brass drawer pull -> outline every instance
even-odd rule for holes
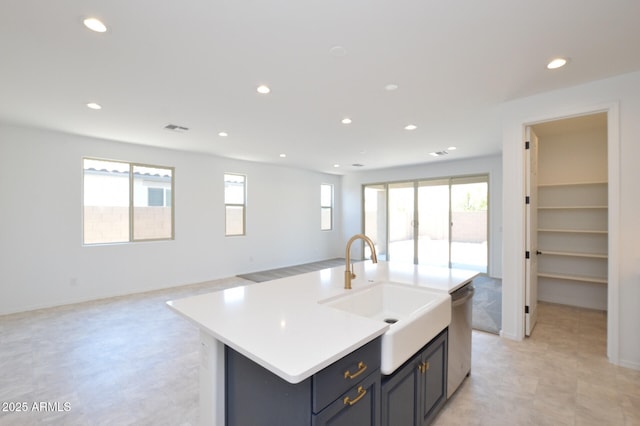
[[[429,368],[429,362],[427,361],[425,362],[423,362],[418,365],[418,369],[421,373],[425,373]]]
[[[349,396],[347,396],[343,399],[344,405],[347,405],[351,406],[355,404],[359,401],[366,395],[367,392],[368,391],[361,386],[358,386],[357,390],[358,394],[356,398],[352,400]]]
[[[349,370],[345,371],[344,376],[345,379],[353,379],[357,377],[363,373],[367,368],[367,365],[362,361],[360,361],[357,366],[359,370],[352,374]]]

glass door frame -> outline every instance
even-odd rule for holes
[[[480,273],[488,273],[489,267],[489,256],[491,243],[490,238],[490,178],[489,174],[474,174],[457,176],[425,178],[362,184],[362,223],[362,232],[366,234],[366,205],[365,192],[367,187],[377,187],[385,190],[385,207],[384,218],[386,222],[385,227],[385,232],[383,245],[387,248],[381,259],[387,260],[393,260],[390,248],[390,228],[389,224],[390,218],[389,193],[390,186],[396,184],[412,184],[414,191],[414,208],[412,226],[413,224],[413,245],[414,251],[413,260],[413,264],[419,264],[419,219],[419,202],[418,193],[420,186],[432,182],[447,182],[449,195],[448,200],[449,219],[448,240],[448,267],[451,268],[452,264],[452,231],[453,211],[451,195],[452,187],[457,181],[461,183],[480,183],[484,182],[487,184],[486,197],[487,206],[486,211],[486,226],[485,230],[487,238],[486,256],[484,264],[484,270]],[[374,241],[378,247],[378,241]]]

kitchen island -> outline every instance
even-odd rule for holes
[[[300,383],[376,339],[388,330],[389,324],[325,306],[321,302],[383,282],[392,282],[421,287],[448,293],[470,281],[477,273],[468,271],[386,262],[376,264],[361,262],[354,265],[356,277],[352,282],[353,290],[344,290],[344,267],[337,267],[253,285],[237,287],[221,291],[168,302],[169,307],[198,326],[201,334],[200,363],[200,408],[201,424],[225,425],[225,346],[291,384]]]

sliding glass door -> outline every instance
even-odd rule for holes
[[[388,192],[389,218],[388,222],[389,236],[389,254],[388,258],[397,261],[415,263],[414,259],[415,247],[415,223],[414,219],[415,209],[415,190],[413,182],[407,182],[403,183],[388,184]]]
[[[364,224],[365,234],[373,240],[377,255],[380,260],[384,260],[388,259],[387,228],[387,184],[381,184],[379,185],[366,185],[364,188]],[[364,244],[365,253],[364,251],[365,258],[370,258],[371,254],[369,246]]]
[[[418,241],[417,264],[424,264],[438,266],[449,267],[450,252],[449,247],[449,224],[450,220],[449,209],[449,180],[418,181],[418,208],[417,213],[419,229],[417,237]]]
[[[374,240],[380,258],[389,260],[437,266],[476,270],[480,272],[486,272],[488,260],[488,214],[488,176],[473,176],[377,184],[364,186],[364,232]],[[365,255],[370,255],[367,248]]]
[[[451,267],[456,268],[476,270],[483,272],[487,272],[488,250],[487,226],[488,220],[488,204],[487,200],[488,184],[486,178],[482,181],[478,178],[458,178],[452,180],[451,191],[451,256]]]

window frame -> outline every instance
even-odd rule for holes
[[[320,186],[320,227],[321,231],[332,231],[334,223],[334,185],[332,184],[322,183]],[[330,191],[330,199],[328,205],[323,204],[323,187],[328,187]],[[324,229],[323,225],[323,213],[328,209],[329,211],[329,227]]]
[[[246,228],[247,194],[247,182],[248,180],[247,175],[233,172],[225,172],[223,175],[223,192],[225,211],[224,209],[225,223],[225,237],[239,237],[246,236]],[[227,176],[239,176],[243,178],[243,203],[227,203],[227,195],[226,190]],[[242,208],[242,233],[229,233],[227,217],[228,217],[228,211],[230,207],[233,208]]]
[[[94,157],[86,156],[81,158],[82,181],[82,246],[88,246],[124,244],[159,241],[170,241],[175,240],[175,205],[174,201],[175,187],[175,167],[134,162]],[[121,241],[95,242],[86,242],[85,227],[86,218],[85,213],[85,178],[86,174],[85,164],[85,160],[117,163],[128,166],[127,184],[128,192],[128,239]],[[170,207],[171,211],[170,232],[170,236],[166,237],[150,238],[135,238],[135,210],[134,199],[135,175],[134,171],[135,167],[163,169],[171,172],[170,189],[163,188],[163,206],[157,207]],[[166,205],[167,191],[170,191],[171,195],[170,205]]]

